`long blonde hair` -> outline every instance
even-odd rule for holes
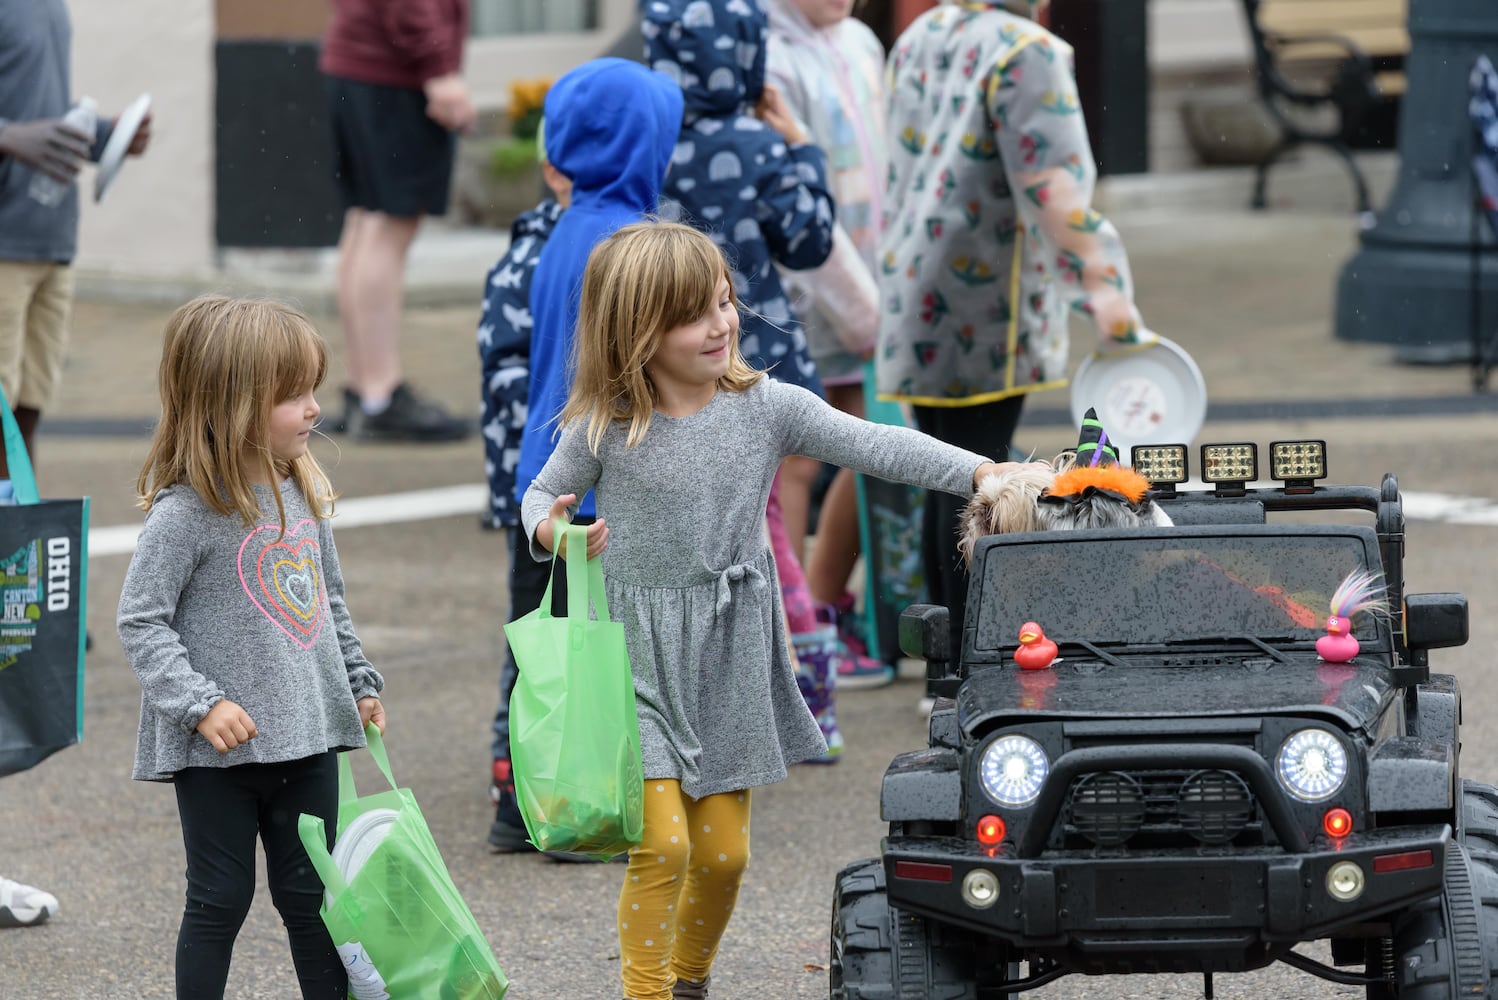
[[[160,489],[179,484],[189,485],[211,509],[221,514],[237,513],[248,528],[259,519],[259,504],[251,484],[257,479],[274,483],[291,476],[317,518],[331,517],[334,493],[327,475],[309,452],[288,463],[276,461],[266,442],[271,412],[279,402],[320,386],[327,372],[327,346],[311,322],[301,311],[279,302],[204,295],[179,307],[167,322],[158,379],[162,410],[148,454],[137,481],[138,505],[149,512]],[[278,488],[273,491],[283,534],[286,526],[285,511]]]
[[[649,427],[657,393],[645,369],[669,331],[702,318],[715,304],[719,279],[728,279],[733,305],[739,305],[722,251],[703,233],[687,225],[649,220],[623,227],[594,247],[585,268],[573,357],[574,375],[571,392],[559,418],[562,425],[584,419],[590,449],[596,454],[606,430],[616,421],[628,421],[627,446],[640,442]],[[743,359],[736,336],[730,343],[730,368],[717,382],[720,389],[743,392],[764,377]]]

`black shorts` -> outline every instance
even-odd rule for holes
[[[345,209],[355,207],[399,217],[445,214],[448,204],[456,141],[455,135],[426,116],[426,98],[421,89],[372,84],[327,75],[326,84],[333,135],[336,178]]]

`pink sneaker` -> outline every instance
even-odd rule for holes
[[[836,605],[818,604],[815,615],[820,623],[836,626],[838,635],[836,649],[833,655],[837,687],[846,690],[870,689],[885,686],[895,681],[896,670],[892,665],[866,655],[866,648],[861,638],[851,635],[845,623],[854,618],[852,594],[846,594]]]
[[[896,673],[894,666],[865,656],[857,656],[840,643],[838,652],[834,656],[836,671],[836,688],[850,690],[877,688],[893,683]]]

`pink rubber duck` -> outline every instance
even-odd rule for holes
[[[1331,615],[1325,625],[1327,635],[1317,638],[1316,649],[1321,659],[1329,663],[1348,663],[1360,652],[1360,644],[1352,634],[1354,615],[1366,611],[1375,614],[1386,614],[1384,590],[1380,574],[1357,568],[1348,574],[1333,593],[1330,602]]]
[[[1360,643],[1351,633],[1351,623],[1349,619],[1334,614],[1327,619],[1325,627],[1328,634],[1317,638],[1316,649],[1321,659],[1330,663],[1346,663],[1353,659],[1360,650]]]

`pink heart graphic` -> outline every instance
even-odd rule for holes
[[[242,542],[238,556],[238,571],[243,589],[262,614],[303,649],[310,649],[320,633],[326,618],[326,602],[320,563],[320,546],[314,537],[294,537],[306,526],[316,527],[314,519],[306,518],[288,528],[284,537],[278,538],[281,529],[275,525],[265,525],[255,529]],[[258,539],[264,533],[269,533],[269,539]]]

